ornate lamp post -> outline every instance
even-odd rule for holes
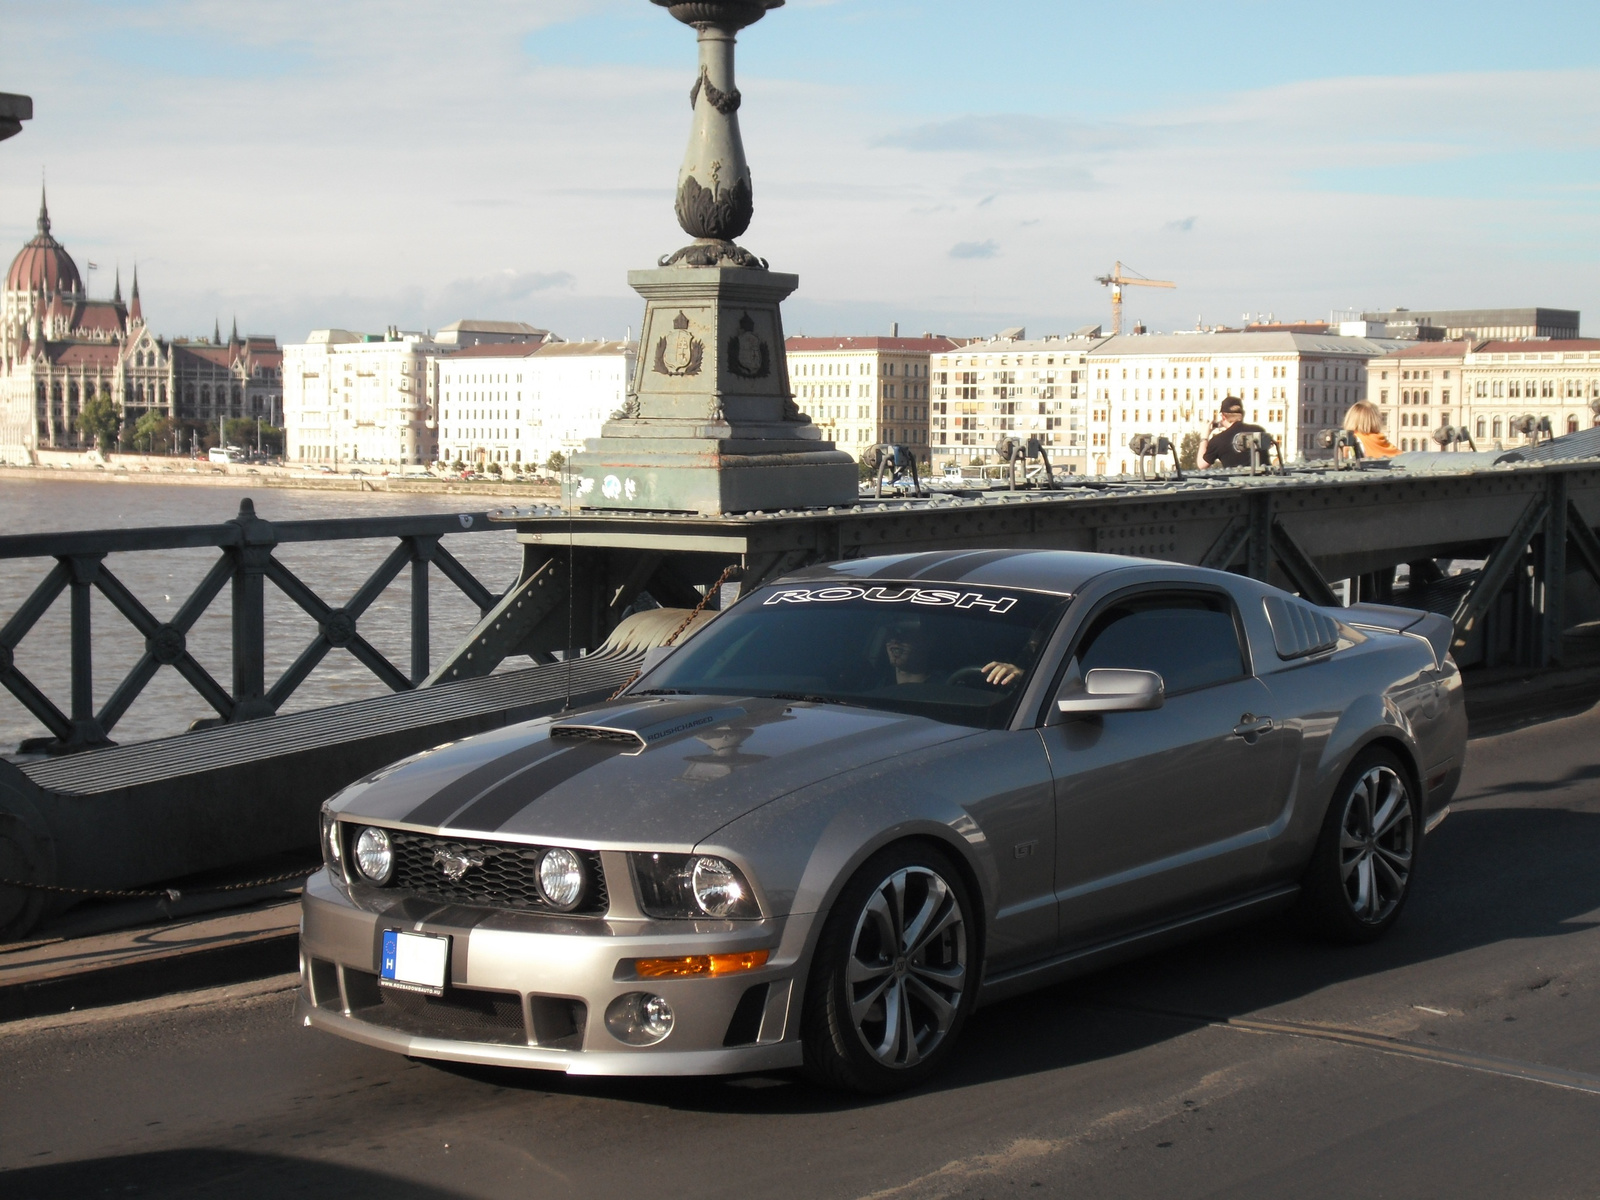
[[[733,78],[735,34],[785,0],[652,0],[698,32],[699,70],[690,93],[693,121],[674,203],[679,224],[695,240],[649,270],[629,272],[629,284],[647,300],[637,360],[626,404],[572,460],[567,501],[588,508],[716,513],[854,503],[858,470],[850,456],[835,448],[794,404],[788,382],[780,304],[798,285],[797,276],[769,271],[766,263],[735,243],[753,218],[753,189],[736,116],[742,100]]]
[[[737,266],[758,267],[763,264],[732,243],[748,229],[753,215],[753,187],[736,115],[743,99],[734,82],[734,48],[737,30],[760,20],[768,10],[780,7],[785,0],[652,0],[698,31],[699,71],[690,94],[694,115],[689,143],[679,175],[675,209],[680,226],[697,241],[663,261],[663,266],[680,261],[696,266],[714,266],[725,261]]]

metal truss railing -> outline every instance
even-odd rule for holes
[[[234,520],[218,525],[0,536],[0,560],[50,557],[56,564],[0,630],[0,682],[51,734],[38,748],[61,752],[108,744],[111,731],[162,666],[171,666],[225,723],[274,715],[332,649],[346,650],[392,691],[411,690],[428,680],[430,665],[430,564],[459,589],[483,616],[500,601],[440,541],[445,534],[499,532],[483,513],[270,522],[257,516],[251,499],[244,499]],[[159,620],[105,564],[107,554],[209,547],[221,549],[220,556],[169,621]],[[282,544],[392,538],[398,543],[346,603],[330,605],[274,555]],[[17,666],[16,648],[64,591],[70,595],[70,714],[64,712]],[[145,640],[142,656],[96,711],[94,705],[91,591],[98,590]],[[411,571],[410,673],[400,670],[360,634],[359,619],[409,564]],[[318,634],[269,688],[266,683],[265,583],[269,580],[318,624]],[[188,650],[187,636],[223,589],[232,584],[232,687],[224,688]]]

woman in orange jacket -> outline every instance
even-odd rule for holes
[[[1401,451],[1384,435],[1381,414],[1377,407],[1369,401],[1357,401],[1346,413],[1343,424],[1344,429],[1354,433],[1360,442],[1363,454],[1368,458],[1385,458],[1397,455]]]

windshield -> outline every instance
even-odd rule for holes
[[[724,694],[847,703],[927,716],[941,721],[984,728],[1004,727],[1068,598],[1000,588],[912,583],[830,584],[764,587],[716,620],[644,680],[640,693]]]

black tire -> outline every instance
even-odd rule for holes
[[[1383,936],[1396,923],[1414,886],[1422,832],[1420,803],[1408,769],[1393,752],[1374,748],[1359,755],[1342,778],[1325,817],[1319,839],[1302,881],[1301,916],[1308,930],[1326,939],[1347,944],[1369,943]],[[1391,800],[1400,806],[1390,811]]]
[[[825,923],[807,981],[802,1018],[806,1076],[825,1087],[881,1095],[919,1085],[943,1066],[976,1000],[982,940],[969,888],[949,854],[931,845],[902,842],[881,851],[860,868],[842,890]]]

